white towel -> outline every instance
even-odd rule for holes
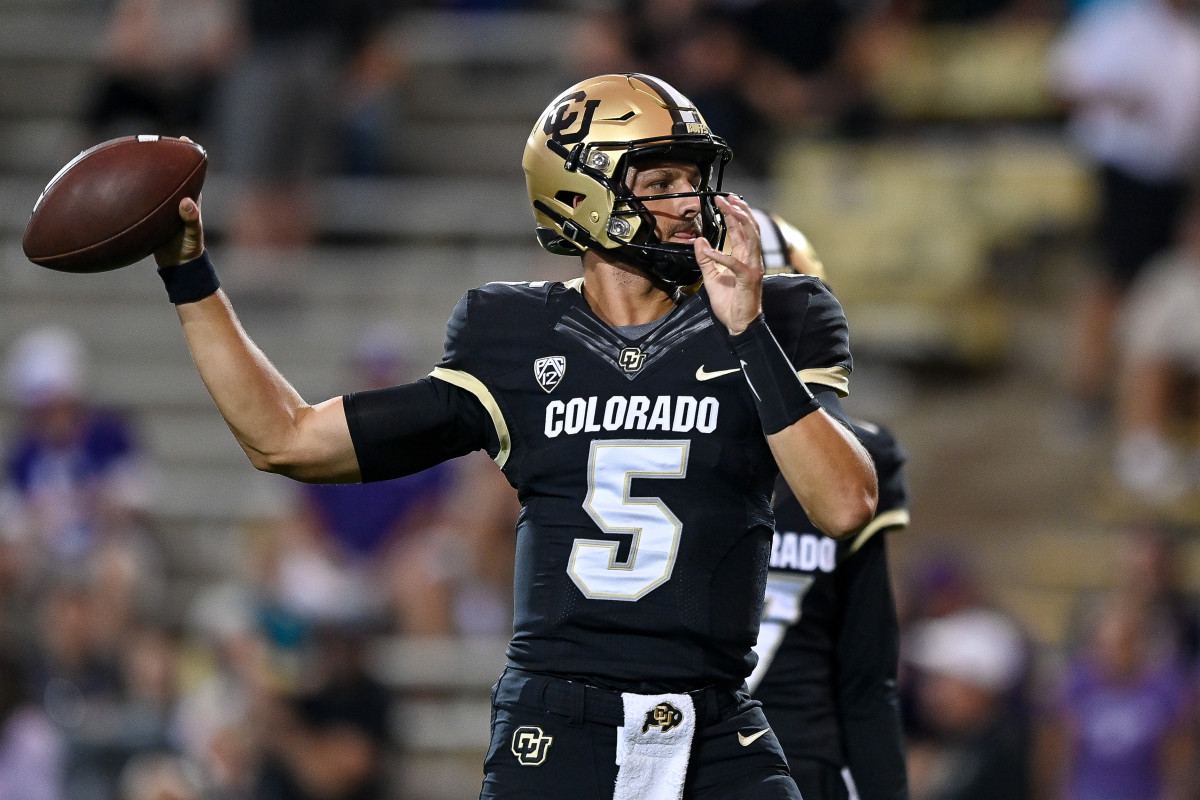
[[[618,729],[617,754],[618,771],[613,800],[680,800],[687,771],[692,741],[695,730],[695,711],[692,699],[688,694],[645,695],[622,693],[625,725]]]

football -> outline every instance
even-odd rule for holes
[[[198,198],[207,170],[207,154],[201,146],[183,139],[154,135],[118,137],[89,148],[75,157],[54,176],[35,203],[23,237],[23,251],[32,263],[54,270],[77,273],[92,273],[118,269],[144,259],[178,232],[182,225],[177,208],[183,197]]]

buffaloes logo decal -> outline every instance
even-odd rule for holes
[[[565,375],[566,363],[564,356],[549,356],[536,359],[533,366],[535,378],[540,386],[549,393],[559,384]]]
[[[642,730],[644,734],[652,727],[659,727],[664,734],[683,722],[683,713],[669,702],[661,702],[647,713]]]
[[[600,99],[585,100],[586,95],[582,90],[563,97],[553,116],[547,116],[543,124],[543,132],[553,140],[563,145],[572,145],[583,141],[588,135],[596,108],[600,103]],[[583,102],[583,119],[579,119],[580,112],[572,109],[573,104],[579,102]],[[566,132],[578,122],[578,129],[570,134]]]
[[[521,765],[526,766],[539,766],[545,761],[548,750],[553,741],[553,737],[545,735],[541,728],[534,726],[521,726],[515,730],[512,739],[511,750]]]

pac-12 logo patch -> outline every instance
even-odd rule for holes
[[[625,372],[630,373],[636,373],[641,369],[645,361],[646,357],[645,353],[638,347],[627,347],[621,350],[618,359],[618,363]]]
[[[539,766],[545,761],[548,750],[553,741],[553,737],[545,735],[541,728],[534,726],[521,726],[515,730],[512,738],[511,749],[520,764],[526,766]]]
[[[549,394],[561,381],[565,374],[566,361],[564,356],[550,356],[536,359],[534,363],[534,375],[539,385]]]
[[[683,722],[683,712],[670,703],[662,702],[647,712],[642,731],[644,733],[648,731],[650,727],[659,727],[664,734]]]

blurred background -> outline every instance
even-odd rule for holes
[[[304,487],[254,472],[221,422],[193,367],[150,260],[106,275],[66,275],[37,268],[22,256],[20,235],[43,185],[76,153],[113,136],[143,133],[191,136],[211,157],[203,204],[211,251],[249,332],[309,401],[423,376],[439,358],[447,314],[466,289],[486,281],[573,278],[579,265],[537,248],[519,161],[529,127],[553,96],[583,76],[641,70],[673,82],[735,148],[725,185],[807,233],[850,320],[855,368],[847,410],[893,430],[908,452],[913,525],[889,539],[904,645],[902,688],[914,800],[1197,797],[1196,660],[1200,647],[1200,438],[1200,216],[1191,207],[1200,139],[1200,37],[1191,0],[492,0],[0,0],[0,457],[0,800],[270,800],[476,797],[488,735],[488,697],[510,631],[512,492],[487,459],[471,457],[379,487]],[[1016,783],[986,795],[965,780],[985,751]]]

